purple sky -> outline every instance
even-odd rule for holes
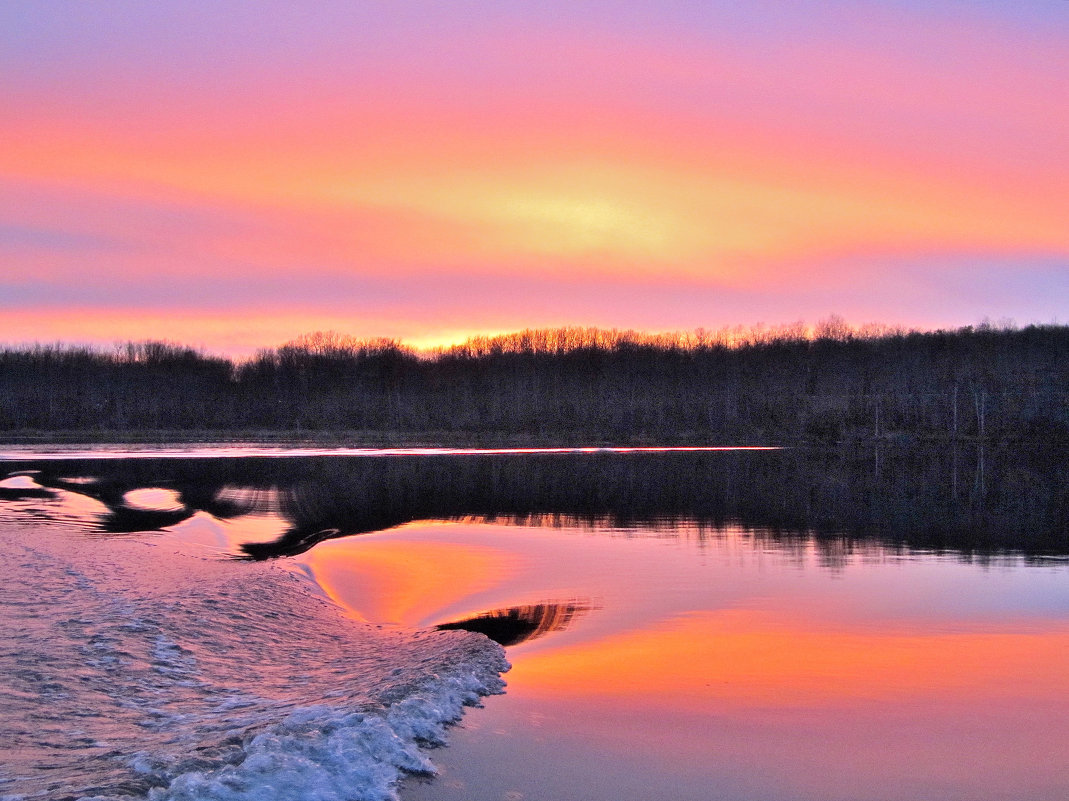
[[[534,326],[591,325],[659,331],[819,319],[835,312],[850,321],[941,327],[1012,318],[1019,323],[1065,321],[1069,282],[1069,3],[947,2],[322,3],[128,2],[0,4],[0,301],[0,341],[111,341],[164,337],[240,355],[317,328],[429,344]]]

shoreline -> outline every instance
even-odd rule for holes
[[[1057,441],[1039,438],[917,435],[908,433],[890,433],[875,437],[852,437],[830,442],[803,438],[769,439],[765,437],[729,439],[699,436],[687,431],[672,435],[620,435],[579,434],[567,437],[501,432],[410,432],[351,430],[310,431],[290,430],[161,430],[79,430],[0,432],[0,445],[49,446],[108,445],[255,445],[360,447],[373,448],[519,448],[706,447],[742,448],[751,447],[781,448],[790,447],[837,448],[886,446],[967,445],[1058,445]]]
[[[411,432],[352,430],[307,431],[296,430],[159,430],[83,430],[0,432],[0,445],[34,444],[59,445],[103,444],[144,444],[149,445],[188,444],[222,444],[253,443],[297,445],[349,445],[357,447],[596,447],[676,445],[731,446],[776,445],[780,443],[750,442],[731,442],[686,434],[675,436],[622,436],[578,435],[574,437],[544,436],[503,432],[462,433],[437,431]]]

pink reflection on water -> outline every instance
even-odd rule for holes
[[[1065,566],[1029,567],[1020,562],[987,568],[945,557],[891,554],[874,547],[827,568],[815,543],[784,547],[733,527],[695,537],[636,537],[637,531],[532,528],[468,523],[409,526],[352,539],[323,543],[304,557],[313,574],[335,600],[372,622],[427,626],[554,599],[588,597],[594,608],[562,628],[510,648],[509,694],[472,718],[443,755],[443,780],[405,794],[410,799],[498,799],[513,791],[529,799],[709,798],[834,799],[1052,799],[1069,789],[1069,674],[1069,588]]]
[[[321,546],[308,553],[302,561],[310,567],[317,582],[331,598],[355,617],[369,622],[411,627],[440,614],[441,610],[465,598],[476,596],[508,580],[515,570],[514,561],[507,553],[489,547],[446,543],[424,542],[416,549],[410,543],[375,540],[357,543],[355,547],[325,548]]]
[[[191,446],[168,446],[148,445],[142,447],[105,445],[97,446],[65,446],[51,447],[8,445],[0,449],[0,461],[23,461],[161,458],[201,459],[205,458],[347,456],[354,457],[499,455],[629,453],[657,453],[779,450],[779,446],[645,446],[623,447],[481,448],[413,447],[385,448],[347,447],[280,446],[276,447],[222,443]]]

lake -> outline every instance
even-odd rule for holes
[[[0,526],[10,566],[4,622],[11,634],[0,658],[16,682],[0,696],[0,736],[15,746],[0,772],[0,793],[22,797],[284,798],[521,799],[1051,799],[1069,796],[1069,485],[1065,453],[959,445],[923,451],[895,447],[853,452],[792,449],[329,450],[224,446],[169,449],[6,449],[0,471]]]

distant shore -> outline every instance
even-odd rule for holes
[[[442,447],[461,448],[652,447],[658,446],[771,447],[819,447],[922,446],[955,442],[974,444],[1000,444],[1030,442],[1047,446],[1048,442],[1008,438],[982,440],[975,436],[957,436],[889,434],[880,437],[854,438],[838,442],[799,440],[728,441],[688,432],[677,435],[600,436],[596,434],[575,437],[541,436],[503,432],[449,432],[355,431],[341,430],[319,431],[277,430],[74,430],[0,432],[0,445],[132,445],[257,444],[303,446],[311,445],[380,448],[427,448]]]
[[[387,341],[362,342],[326,337],[305,339],[238,363],[165,342],[134,343],[110,353],[61,345],[0,350],[0,440],[31,442],[308,442],[375,446],[826,445],[865,443],[992,442],[1069,443],[1069,326],[1032,326],[1020,330],[968,329],[951,332],[885,332],[869,335],[842,329],[811,338],[787,332],[739,343],[701,337],[652,339],[595,330],[534,331],[473,343],[428,357]]]
[[[669,437],[601,437],[595,436],[567,438],[496,432],[477,433],[432,431],[419,433],[395,431],[332,430],[328,431],[283,430],[80,430],[0,432],[0,444],[142,444],[151,445],[229,443],[249,443],[291,445],[324,445],[364,447],[595,447],[673,445],[750,445],[771,443],[726,443],[719,441],[697,441],[691,436]]]

